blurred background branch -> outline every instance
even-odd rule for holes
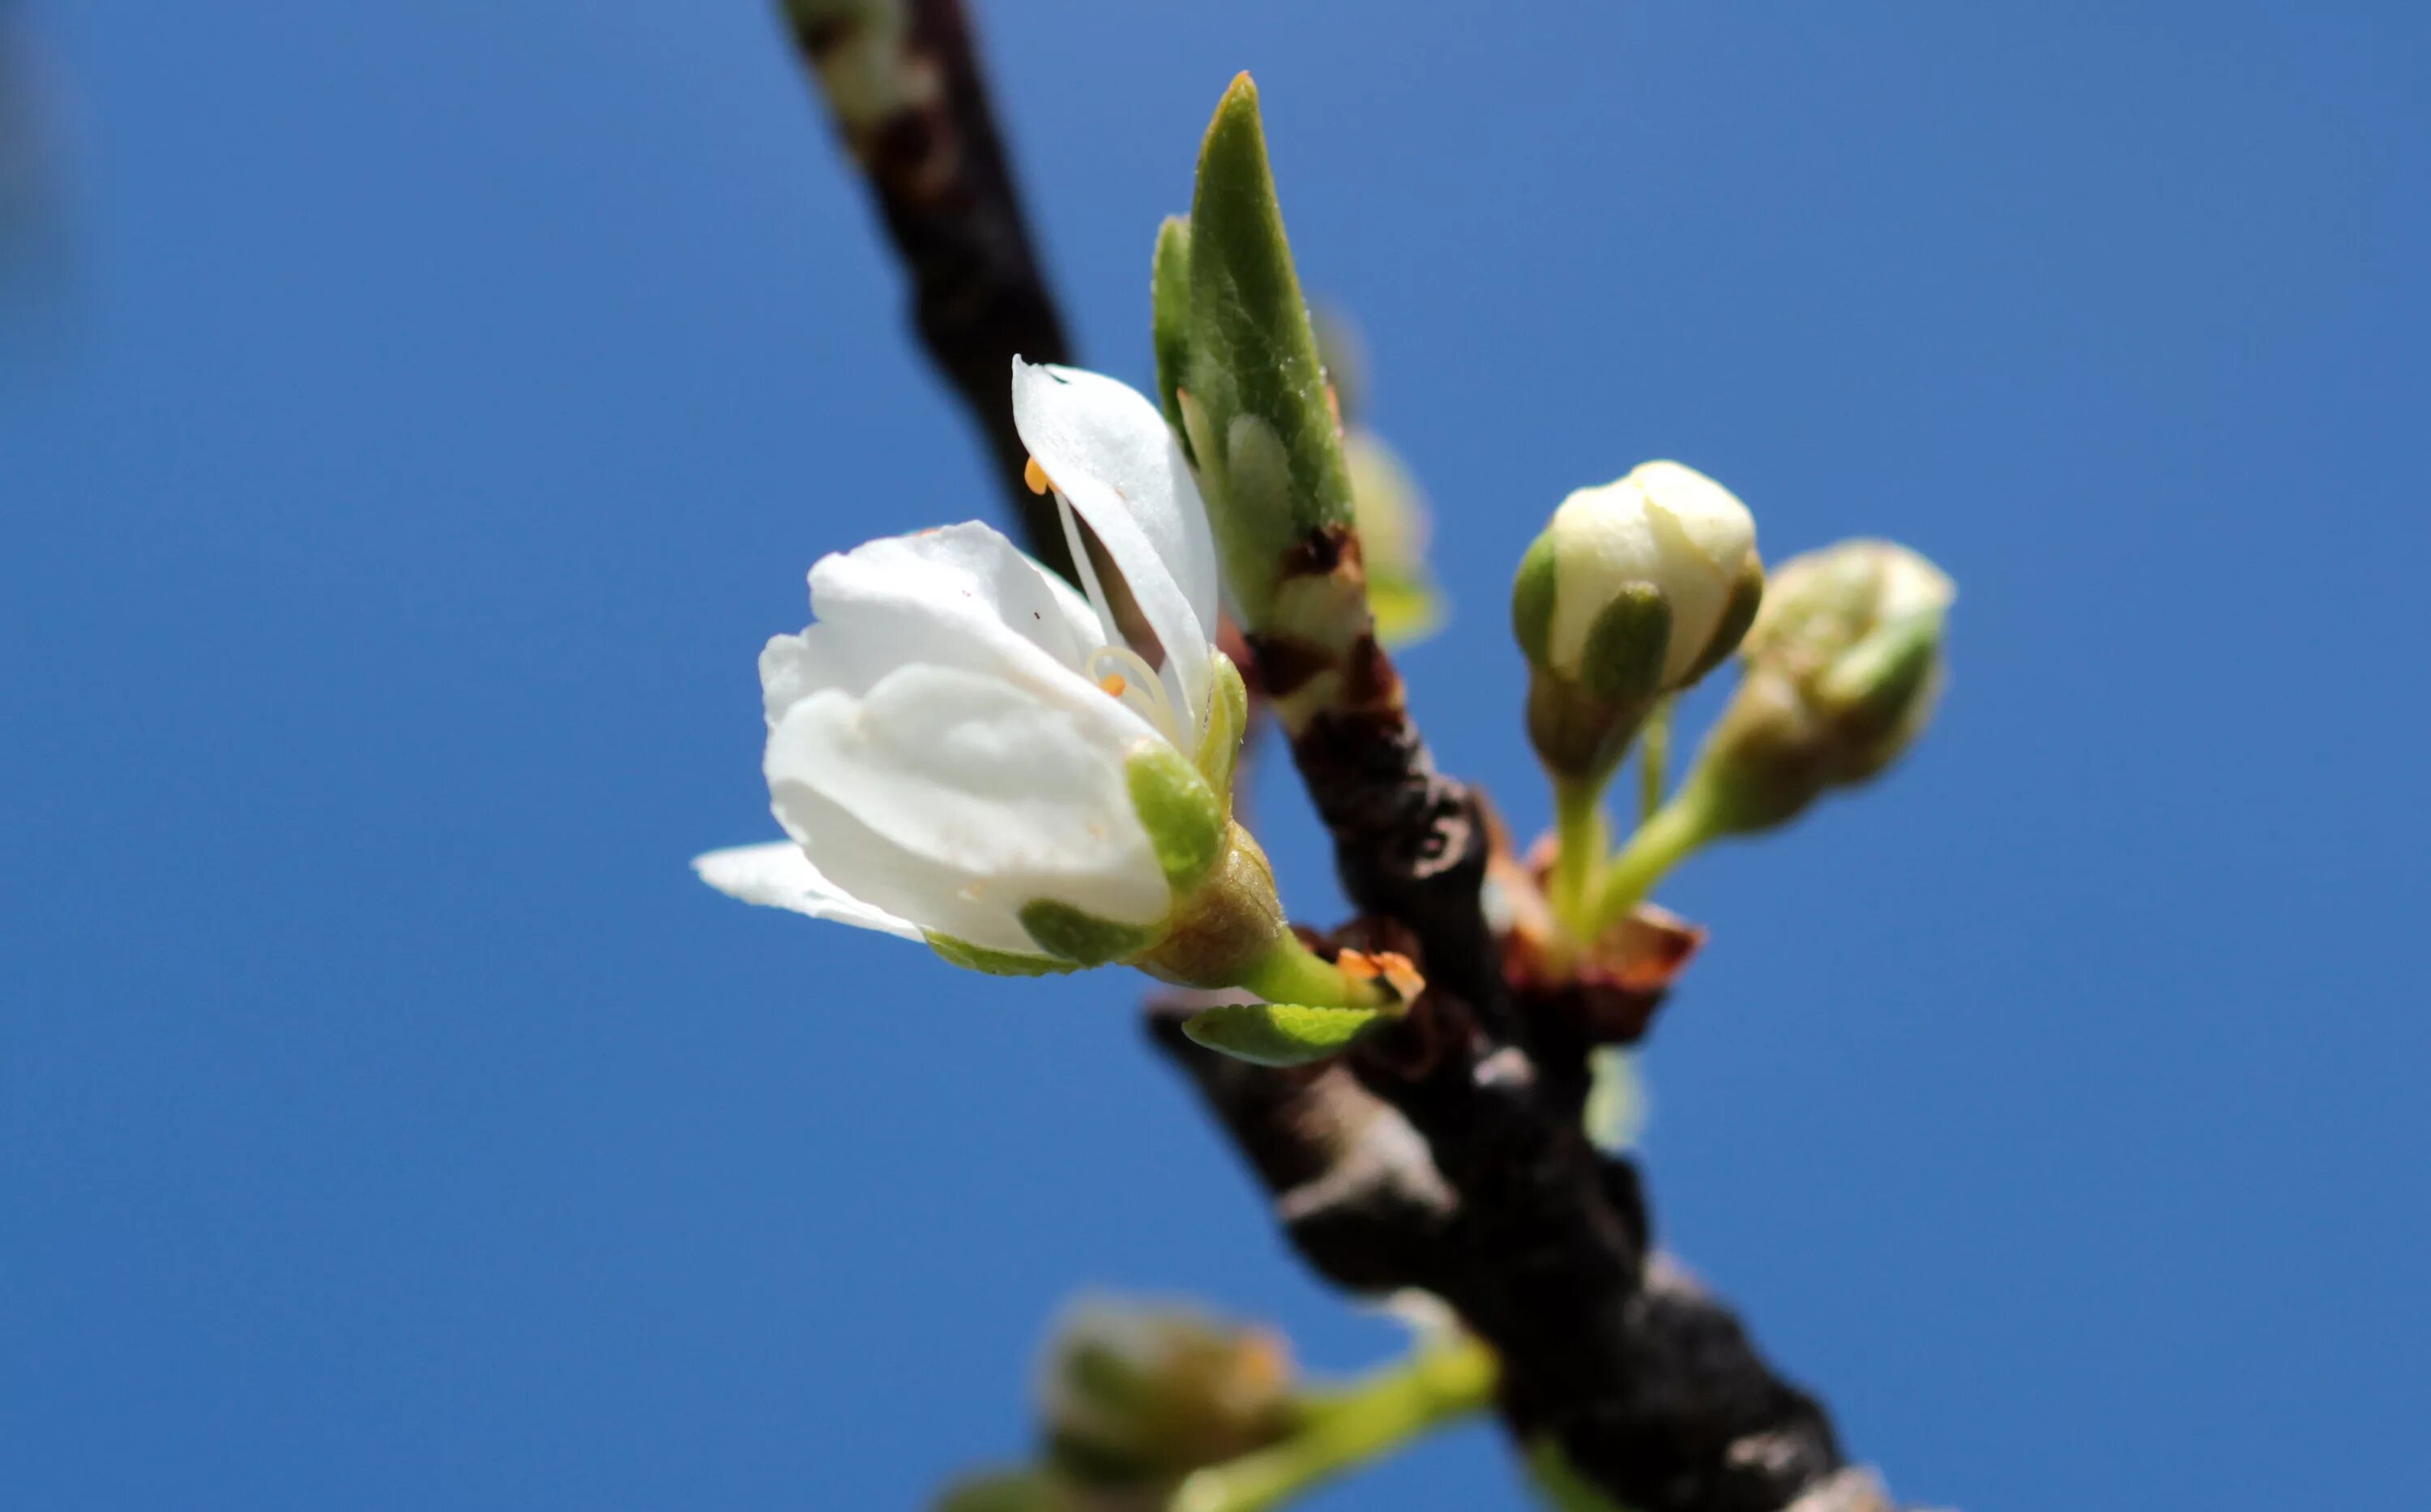
[[[782,0],[793,42],[819,87],[844,145],[868,186],[909,283],[914,324],[925,351],[956,393],[987,447],[1008,512],[1020,521],[1031,553],[1070,577],[1069,559],[1051,499],[1033,494],[1022,481],[1027,453],[1014,431],[1006,395],[1012,359],[1065,364],[1073,356],[1055,301],[1047,288],[978,60],[968,16],[959,0]]]

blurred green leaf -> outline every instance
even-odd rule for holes
[[[1241,1060],[1270,1067],[1288,1067],[1307,1064],[1337,1054],[1383,1015],[1376,1010],[1260,1003],[1217,1006],[1203,1011],[1183,1023],[1184,1033],[1199,1045]]]

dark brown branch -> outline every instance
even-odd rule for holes
[[[1027,451],[1014,428],[1008,398],[1012,358],[1066,363],[1072,353],[1028,229],[961,0],[786,0],[785,12],[796,45],[824,86],[839,130],[871,189],[894,248],[911,279],[912,313],[922,344],[984,438],[1010,512],[1020,521],[1031,553],[1070,578],[1069,557],[1051,501],[1032,495],[1022,481]]]
[[[1558,1018],[1517,1010],[1479,903],[1490,832],[1474,794],[1436,772],[1387,672],[1364,682],[1393,693],[1308,721],[1294,745],[1300,769],[1333,836],[1346,889],[1366,915],[1359,941],[1411,949],[1431,984],[1410,1021],[1348,1058],[1363,1088],[1423,1138],[1451,1207],[1407,1215],[1388,1236],[1371,1231],[1383,1209],[1366,1184],[1347,1182],[1359,1229],[1357,1271],[1343,1267],[1332,1229],[1299,1202],[1285,1226],[1305,1259],[1337,1284],[1356,1287],[1419,1285],[1446,1299],[1504,1359],[1506,1413],[1520,1436],[1554,1436],[1584,1475],[1637,1512],[1773,1512],[1838,1479],[1844,1464],[1822,1407],[1769,1369],[1728,1308],[1686,1287],[1649,1280],[1649,1221],[1635,1166],[1598,1152],[1584,1134],[1589,1044]],[[1254,1153],[1287,1075],[1230,1065],[1168,1033],[1159,1037],[1246,1149],[1279,1206],[1324,1179],[1295,1170],[1288,1187]]]
[[[1483,804],[1465,785],[1436,772],[1383,651],[1364,638],[1350,651],[1333,705],[1295,720],[1294,756],[1334,842],[1345,887],[1364,915],[1356,936],[1414,953],[1431,985],[1408,1019],[1335,1064],[1312,1071],[1269,1071],[1213,1055],[1183,1038],[1170,1011],[1150,1015],[1156,1043],[1186,1071],[1267,1191],[1278,1221],[1313,1268],[1349,1290],[1422,1287],[1449,1301],[1503,1359],[1506,1416],[1521,1437],[1555,1436],[1583,1475],[1636,1512],[1767,1512],[1881,1505],[1867,1476],[1846,1470],[1823,1408],[1771,1371],[1731,1312],[1650,1255],[1650,1224],[1635,1166],[1597,1151],[1583,1133],[1589,1044],[1563,1016],[1515,1002],[1480,902],[1491,841]],[[820,75],[912,280],[920,338],[985,435],[1033,551],[1061,563],[1061,530],[1018,481],[1026,455],[1012,427],[1005,381],[1011,356],[1063,360],[1063,330],[1029,240],[959,0],[787,0],[797,43]],[[1254,667],[1279,692],[1309,683],[1306,647],[1252,646]],[[1355,538],[1315,557],[1357,565]]]

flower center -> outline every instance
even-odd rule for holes
[[[1162,679],[1137,653],[1121,646],[1103,646],[1088,655],[1083,667],[1101,690],[1143,717],[1178,749],[1182,748],[1179,721]]]
[[[1120,630],[1080,530],[1074,510],[1034,456],[1026,461],[1023,479],[1034,494],[1053,494],[1066,544],[1085,595],[1099,622],[1101,634],[1108,642],[1083,658],[1083,671],[1107,694],[1143,717],[1178,749],[1187,750],[1182,732],[1182,722],[1165,677],[1140,655],[1120,643]]]

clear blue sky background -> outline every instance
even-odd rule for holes
[[[1318,1367],[1357,1368],[1395,1341],[1303,1277],[1132,1017],[1132,979],[1010,985],[962,976],[897,944],[724,901],[687,873],[695,850],[766,834],[753,654],[805,617],[801,575],[821,551],[992,508],[973,445],[903,339],[895,273],[763,4],[634,0],[49,4],[29,8],[62,97],[65,271],[11,311],[0,410],[0,1500],[16,1509],[892,1508],[1023,1438],[1029,1361],[1045,1318],[1083,1283],[1192,1294],[1285,1324]],[[2431,233],[2431,24],[2419,5],[1623,4],[1163,7],[1105,0],[983,8],[1001,102],[1085,356],[1142,378],[1151,230],[1186,200],[1198,130],[1234,69],[1257,73],[1306,280],[1363,316],[1376,358],[1376,416],[1433,490],[1455,623],[1405,664],[1439,753],[1532,828],[1547,811],[1521,738],[1503,602],[1510,564],[1562,493],[1666,454],[1714,472],[1753,505],[1770,556],[1864,531],[1915,542],[1959,578],[1953,696],[1911,765],[1780,838],[1700,859],[1666,897],[1717,931],[1652,1048],[1651,1178],[1667,1238],[1728,1292],[1904,1494],[1991,1511],[2395,1505],[2431,1392],[2422,703]],[[1517,1505],[1495,1435],[1469,1429],[1313,1506]],[[1278,770],[1266,800],[1290,899],[1317,920],[1340,903]]]

